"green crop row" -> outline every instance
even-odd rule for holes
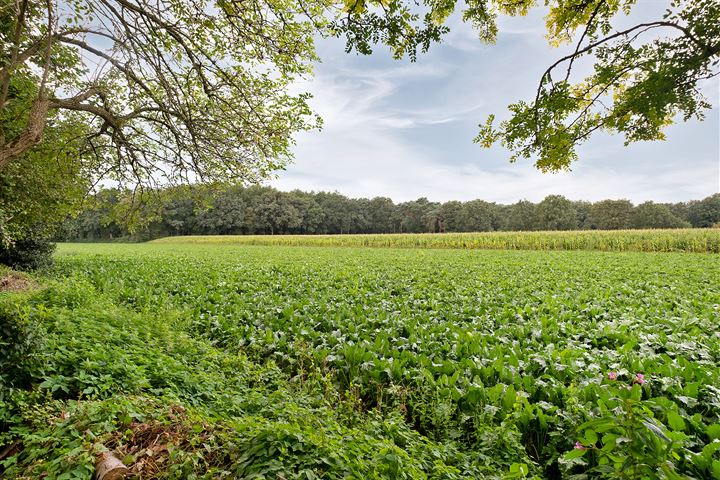
[[[5,462],[8,478],[37,478],[44,472],[89,478],[94,452],[106,447],[123,454],[128,465],[149,462],[142,432],[174,432],[154,474],[158,478],[560,478],[693,479],[720,477],[720,257],[704,254],[302,248],[145,244],[141,245],[62,245],[48,287],[24,298],[8,297],[2,305],[44,331],[39,365],[26,371],[26,383],[0,403],[0,422],[10,434],[23,440],[24,449]]]
[[[156,240],[151,243],[174,244],[245,245],[291,246],[356,247],[467,249],[540,250],[588,250],[611,251],[666,252],[720,253],[720,229],[676,229],[672,230],[561,231],[555,232],[496,232],[429,234],[362,234],[340,235],[232,235],[189,236],[168,237]]]

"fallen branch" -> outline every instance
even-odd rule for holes
[[[7,457],[11,456],[19,450],[20,445],[20,441],[15,441],[4,448],[0,453],[0,460],[2,460],[6,458]]]

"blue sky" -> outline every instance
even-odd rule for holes
[[[705,83],[702,87],[713,106],[702,123],[695,120],[670,126],[665,142],[636,143],[624,148],[622,138],[601,134],[579,148],[580,159],[569,173],[542,174],[532,166],[532,160],[509,164],[510,153],[499,146],[486,150],[471,142],[481,122],[492,112],[500,119],[507,117],[507,104],[532,97],[542,72],[564,51],[550,47],[544,37],[543,11],[539,9],[522,18],[501,18],[499,39],[494,46],[481,45],[471,27],[453,18],[450,35],[415,62],[393,60],[382,46],[371,56],[345,55],[343,40],[325,39],[317,41],[322,62],[316,68],[315,77],[299,87],[314,94],[311,104],[324,119],[324,130],[298,134],[294,163],[269,183],[281,189],[330,190],[354,197],[387,196],[398,202],[425,196],[434,201],[481,199],[509,203],[522,199],[536,201],[555,193],[574,199],[628,198],[637,203],[647,200],[678,201],[701,198],[720,191],[720,86],[717,78]],[[632,17],[619,20],[618,26],[646,18],[657,18],[668,3],[657,0],[639,0]]]

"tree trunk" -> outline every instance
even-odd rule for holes
[[[33,104],[30,111],[26,129],[10,142],[0,146],[0,170],[4,169],[12,159],[22,154],[39,143],[42,139],[47,114],[50,102],[46,99],[42,98],[38,98]]]

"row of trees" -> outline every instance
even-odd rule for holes
[[[670,204],[647,202],[635,206],[628,200],[606,200],[595,202],[573,201],[558,195],[550,195],[537,204],[523,200],[508,206],[481,200],[433,202],[425,198],[396,204],[391,199],[383,197],[352,199],[338,193],[293,191],[284,192],[268,187],[253,186],[248,188],[232,187],[218,191],[195,187],[165,190],[159,193],[158,207],[152,212],[145,212],[146,220],[131,234],[125,221],[118,221],[118,213],[125,201],[124,193],[115,189],[102,190],[79,215],[66,221],[59,235],[60,240],[106,240],[124,238],[146,239],[175,235],[232,234],[315,234],[497,231],[650,228],[710,227],[720,222],[720,193],[698,201]]]

